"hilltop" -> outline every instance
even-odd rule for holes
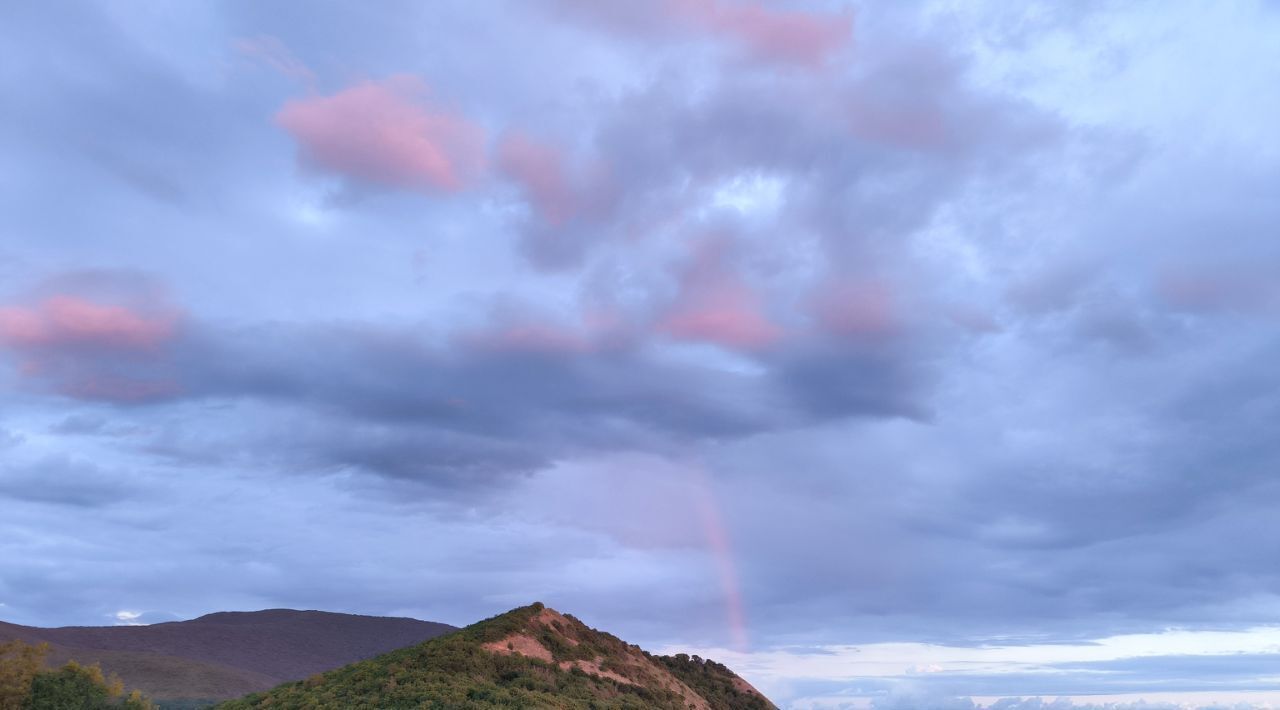
[[[218,612],[187,621],[140,626],[39,628],[0,623],[0,641],[18,639],[30,643],[50,643],[50,662],[57,666],[70,659],[86,664],[99,663],[105,672],[118,675],[129,689],[135,688],[168,707],[175,700],[225,700],[258,691],[439,636],[457,627],[412,619],[281,609],[250,612]]]
[[[723,665],[689,656],[654,656],[610,634],[591,629],[575,618],[535,603],[419,644],[220,705],[218,710],[245,710],[251,708],[295,709],[400,708],[503,708],[719,710],[769,710],[775,707],[761,694]]]

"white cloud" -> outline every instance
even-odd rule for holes
[[[719,186],[712,196],[712,207],[730,208],[748,216],[768,216],[777,212],[782,202],[782,193],[786,182],[779,177],[756,173],[738,175]]]
[[[905,681],[922,675],[960,677],[970,676],[1065,675],[1069,674],[1098,676],[1099,690],[1105,692],[1107,682],[1098,669],[1076,665],[1170,656],[1222,656],[1275,654],[1280,664],[1280,626],[1261,626],[1237,631],[1218,631],[1171,629],[1156,633],[1128,634],[1072,642],[1017,645],[988,644],[965,646],[905,642],[856,645],[827,645],[814,648],[783,648],[754,652],[741,652],[723,648],[692,649],[670,647],[661,653],[694,653],[726,663],[767,693],[799,681],[848,682],[851,686],[870,681]],[[849,702],[869,702],[874,693],[851,697],[846,693],[822,696],[835,705],[818,703],[818,698],[807,698],[805,707],[866,707]],[[1210,698],[1184,693],[1156,693],[1162,697],[1183,698],[1187,702],[1228,702],[1226,695],[1218,694]],[[1279,691],[1267,695],[1271,700],[1280,699]],[[1124,693],[1108,697],[1133,699]],[[1156,695],[1143,694],[1148,700]]]
[[[140,612],[127,610],[120,610],[115,613],[114,617],[117,626],[139,626],[146,625],[140,618],[144,615]]]

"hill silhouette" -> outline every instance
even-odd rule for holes
[[[0,622],[0,640],[20,639],[29,643],[48,643],[51,647],[50,662],[58,666],[70,658],[85,664],[99,663],[106,672],[116,674],[129,686],[168,706],[175,700],[220,700],[234,698],[430,639],[456,629],[449,625],[404,618],[363,616],[315,611],[273,609],[254,612],[218,612],[187,621],[140,626],[35,628]]]
[[[535,603],[419,644],[219,705],[219,710],[274,709],[418,708],[457,709],[509,708],[708,710],[768,710],[775,707],[761,694],[723,665],[690,656],[654,656],[607,633],[591,629],[576,619]]]

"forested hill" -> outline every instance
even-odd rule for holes
[[[254,612],[220,612],[185,621],[139,626],[39,628],[0,623],[0,641],[17,639],[30,643],[48,643],[51,647],[50,662],[56,665],[71,659],[87,664],[98,663],[106,673],[118,675],[127,687],[138,689],[151,698],[162,702],[177,699],[223,700],[237,697],[430,639],[457,628],[449,625],[404,618],[364,616],[314,611],[274,609]]]
[[[352,707],[470,709],[527,707],[567,709],[766,710],[775,707],[765,697],[723,665],[689,656],[656,657],[607,633],[591,629],[573,617],[535,603],[486,620],[432,640],[220,705],[219,710],[271,707],[275,710],[311,708],[342,710]]]

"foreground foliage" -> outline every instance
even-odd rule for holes
[[[17,640],[0,644],[0,710],[16,710],[22,707],[30,693],[33,679],[41,671],[48,649],[47,645],[33,646]]]
[[[107,679],[97,665],[84,666],[72,661],[57,669],[44,670],[44,662],[49,650],[47,644],[32,645],[16,640],[0,644],[0,710],[104,710],[110,708],[118,710],[154,710],[155,706],[135,691],[124,696],[122,682],[116,678]]]

